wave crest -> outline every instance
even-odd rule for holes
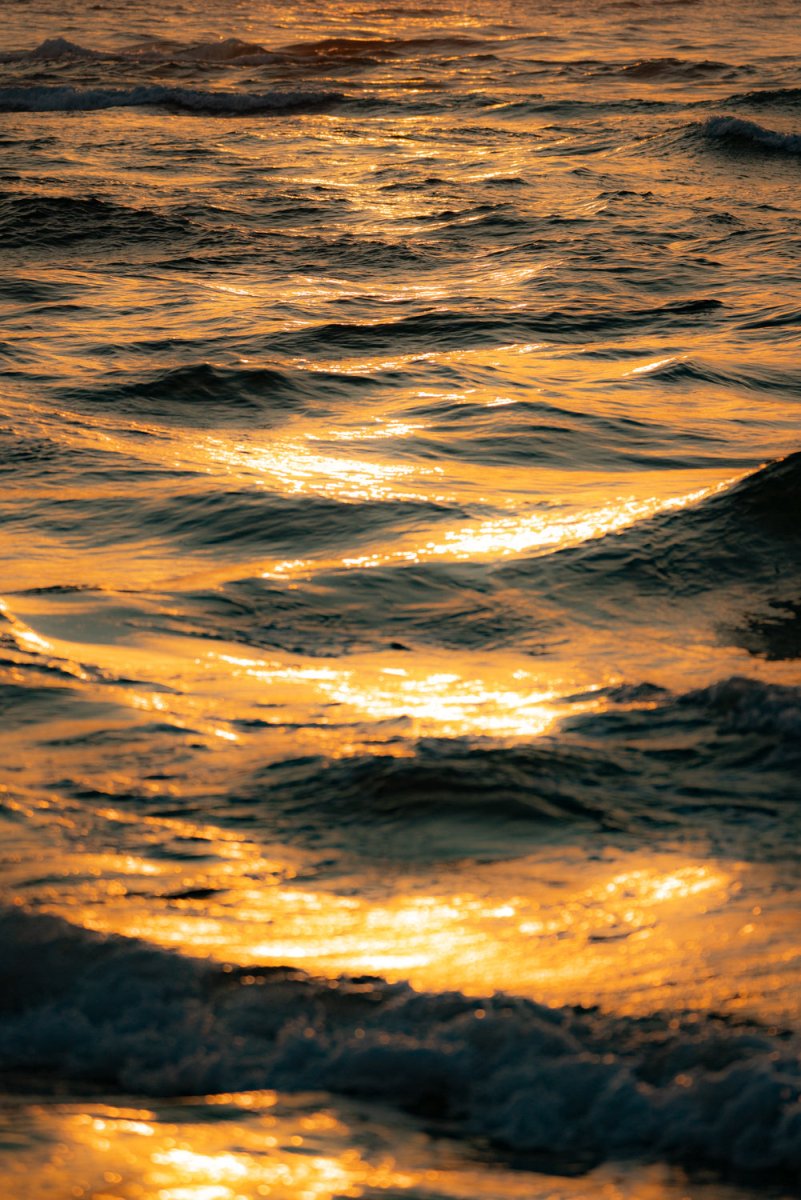
[[[208,115],[241,115],[271,113],[293,113],[317,111],[344,99],[340,92],[299,89],[259,92],[240,92],[217,90],[202,90],[153,84],[124,88],[79,88],[68,86],[12,86],[0,88],[0,112],[23,112],[91,111],[123,107],[152,107]]]
[[[252,66],[282,64],[321,66],[350,63],[366,65],[404,56],[418,57],[430,51],[446,53],[483,44],[473,38],[456,35],[436,35],[410,38],[354,37],[326,37],[270,49],[258,43],[248,42],[232,37],[207,41],[185,42],[169,39],[149,38],[125,50],[105,51],[83,46],[61,36],[49,38],[30,50],[8,51],[0,55],[0,63],[27,62],[35,63],[66,60],[172,62],[212,65]]]
[[[701,132],[706,139],[740,149],[763,152],[776,152],[789,155],[801,155],[801,134],[787,133],[766,128],[756,122],[735,117],[722,115],[708,119],[701,127]]]
[[[450,1131],[487,1139],[509,1153],[539,1164],[588,1167],[605,1160],[645,1155],[765,1178],[794,1178],[801,1169],[801,1066],[796,1043],[776,1032],[711,1016],[672,1014],[642,1019],[616,1018],[591,1009],[557,1009],[500,994],[479,1001],[459,993],[427,994],[376,979],[318,981],[291,969],[258,971],[259,987],[248,987],[254,970],[230,971],[123,938],[94,935],[55,918],[8,910],[0,915],[2,1022],[0,1026],[0,1065],[16,1072],[43,1071],[154,1096],[269,1088],[319,1090],[373,1097],[426,1117],[447,1120]]]
[[[594,605],[604,593],[616,604],[630,603],[634,595],[693,596],[730,586],[747,587],[751,596],[774,595],[778,582],[785,589],[796,587],[801,579],[798,563],[799,519],[801,515],[801,453],[795,453],[764,468],[697,504],[677,512],[664,512],[630,528],[541,559],[522,560],[499,569],[505,579],[537,577],[562,588],[592,588]],[[777,575],[778,562],[785,564],[781,576]]]
[[[127,241],[146,242],[177,239],[193,232],[191,223],[184,217],[171,213],[144,208],[136,209],[95,197],[47,196],[10,193],[0,196],[0,231],[7,245],[54,247],[99,238],[122,239]]]

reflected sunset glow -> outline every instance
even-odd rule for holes
[[[783,939],[788,900],[757,911],[749,899],[760,880],[740,862],[728,872],[696,861],[678,865],[675,857],[654,858],[652,865],[619,857],[607,864],[572,855],[563,864],[552,846],[514,865],[502,862],[465,873],[457,869],[442,873],[439,892],[426,892],[421,879],[409,874],[399,892],[374,882],[365,897],[305,886],[295,877],[303,865],[264,857],[250,842],[234,838],[208,843],[216,861],[191,870],[164,865],[143,894],[140,881],[145,878],[137,862],[97,859],[94,883],[75,887],[67,909],[70,919],[102,932],[123,933],[191,954],[203,954],[252,968],[243,985],[265,985],[258,967],[294,965],[319,976],[378,974],[390,980],[408,980],[421,991],[459,990],[480,997],[491,986],[551,1004],[603,1002],[622,1012],[644,1013],[668,1006],[677,987],[689,1004],[735,1010],[758,1001],[767,1014],[793,1008],[783,964],[801,951]],[[731,995],[730,965],[763,962],[750,990]],[[58,888],[40,898],[45,908],[65,912]],[[197,892],[203,899],[167,898]],[[103,882],[112,871],[116,886]],[[211,829],[198,833],[213,839]]]
[[[287,495],[315,495],[347,502],[364,501],[421,501],[432,498],[429,493],[409,485],[422,479],[442,477],[443,471],[441,467],[421,468],[409,465],[325,454],[316,450],[312,442],[280,442],[276,445],[258,450],[231,450],[209,446],[210,452],[222,466],[229,465],[258,476],[263,486]],[[398,437],[398,430],[391,427],[379,433],[372,432],[372,437]]]
[[[469,673],[426,669],[425,661],[406,667],[382,665],[381,659],[362,658],[343,666],[333,664],[310,667],[278,661],[262,661],[229,655],[213,656],[233,668],[233,678],[244,676],[267,686],[269,695],[284,695],[284,705],[294,696],[309,695],[309,701],[323,706],[336,705],[336,721],[379,720],[410,720],[410,736],[456,736],[483,735],[529,737],[546,733],[566,710],[557,702],[571,688],[565,680],[560,687],[540,691],[537,674],[519,668],[506,675],[499,673],[482,677],[478,661]],[[593,703],[590,697],[583,705],[572,703],[571,712],[587,711]]]
[[[783,1200],[801,1170],[801,483],[798,0],[614,0],[602,5],[461,0],[457,6],[189,0],[27,0],[4,5],[0,60],[3,409],[0,454],[0,1200]]]
[[[26,1138],[5,1112],[0,1112],[0,1129],[19,1138],[17,1165],[0,1165],[0,1186],[13,1190],[24,1178],[29,1200],[47,1200],[66,1166],[76,1181],[70,1193],[77,1200],[262,1200],[344,1200],[376,1195],[417,1197],[422,1189],[446,1200],[470,1200],[486,1188],[496,1200],[546,1200],[556,1194],[564,1200],[583,1200],[587,1182],[543,1175],[535,1184],[523,1173],[482,1162],[456,1143],[429,1139],[384,1125],[353,1106],[322,1107],[316,1098],[280,1099],[272,1092],[209,1095],[201,1102],[176,1101],[133,1116],[135,1110],[90,1101],[88,1113],[65,1103],[38,1104],[25,1113],[35,1137]],[[627,1200],[681,1200],[681,1182],[662,1169],[652,1168],[635,1179],[625,1170],[602,1172],[596,1182],[602,1195]],[[708,1200],[740,1200],[737,1192],[720,1189]]]
[[[702,489],[685,496],[664,500],[652,499],[641,501],[630,499],[561,520],[554,514],[538,514],[481,522],[477,526],[447,531],[441,541],[432,541],[418,547],[344,559],[342,566],[367,568],[395,563],[456,560],[461,561],[501,560],[515,555],[539,553],[576,545],[611,534],[662,512],[677,511],[729,486],[730,480],[713,488]],[[281,564],[274,573],[281,574]]]

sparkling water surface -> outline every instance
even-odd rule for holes
[[[801,40],[795,3],[644,0],[383,7],[320,3],[4,3],[0,6],[1,608],[0,1190],[12,1200],[336,1200],[671,1200],[793,1196],[800,1186],[801,495],[799,325],[801,321]]]

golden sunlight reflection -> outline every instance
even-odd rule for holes
[[[789,994],[791,966],[801,949],[788,934],[787,903],[755,906],[750,897],[765,885],[756,868],[742,863],[712,864],[671,855],[598,855],[586,840],[569,848],[555,844],[521,860],[472,865],[468,874],[456,865],[425,885],[417,875],[399,876],[391,886],[377,877],[357,895],[347,887],[308,883],[243,840],[215,845],[217,861],[161,877],[162,888],[145,895],[140,883],[111,890],[98,881],[43,893],[41,905],[95,930],[135,936],[171,948],[253,968],[241,984],[260,987],[267,982],[258,967],[293,965],[323,976],[374,974],[428,991],[456,989],[479,996],[499,989],[551,1004],[600,1004],[620,1012],[645,1012],[673,1006],[679,994],[683,1005],[754,1010],[766,1017],[795,1010],[798,1000]]]
[[[586,1200],[588,1189],[600,1200],[686,1200],[686,1184],[681,1174],[660,1166],[607,1166],[575,1179],[523,1172],[484,1161],[466,1145],[424,1134],[402,1119],[351,1103],[304,1095],[289,1097],[270,1092],[248,1092],[164,1102],[145,1111],[89,1100],[80,1104],[50,1101],[0,1107],[0,1141],[15,1151],[0,1155],[0,1191],[12,1200],[162,1200],[343,1200],[377,1196],[469,1200],[480,1194],[496,1200]],[[717,1186],[709,1200],[735,1200],[735,1193]],[[65,1173],[70,1181],[69,1191],[64,1190]]]
[[[432,355],[443,362],[466,357],[480,371],[503,369],[497,384],[468,385],[457,391],[415,389],[364,414],[364,406],[336,407],[321,420],[293,414],[268,439],[252,430],[213,434],[162,429],[132,420],[124,429],[100,411],[87,426],[68,425],[77,452],[89,448],[103,453],[134,454],[154,467],[188,471],[200,486],[257,488],[272,496],[295,498],[319,497],[343,504],[412,503],[421,506],[413,528],[401,525],[387,538],[385,530],[361,533],[348,549],[337,550],[316,537],[313,527],[290,559],[254,555],[250,561],[219,556],[212,567],[207,552],[184,550],[178,574],[173,544],[155,538],[142,543],[134,556],[94,546],[89,560],[82,540],[42,541],[33,559],[29,548],[11,543],[19,587],[68,584],[90,564],[92,584],[112,590],[153,589],[205,579],[240,579],[250,574],[283,578],[304,577],[325,569],[356,569],[423,562],[504,560],[517,555],[544,553],[614,533],[657,514],[681,509],[731,485],[736,478],[717,469],[638,470],[565,469],[525,457],[496,462],[465,456],[441,462],[402,443],[422,432],[437,440],[438,410],[458,407],[468,414],[486,414],[489,409],[536,409],[537,387],[530,378],[538,345],[512,345],[481,351],[464,351]],[[394,371],[407,360],[382,358],[337,362],[340,374]],[[536,368],[557,372],[555,382],[564,381],[565,363],[536,356]],[[466,514],[445,521],[444,506]],[[304,365],[310,376],[327,365]],[[74,494],[83,501],[85,485]],[[423,505],[438,507],[426,515]]]
[[[591,508],[553,504],[530,511],[520,510],[507,515],[469,522],[421,539],[420,534],[395,536],[389,544],[363,554],[276,561],[263,572],[268,577],[296,576],[327,568],[366,569],[378,566],[436,561],[484,561],[555,550],[606,536],[662,512],[678,511],[732,485],[732,478],[675,495],[623,496]],[[268,448],[228,448],[219,442],[207,442],[208,454],[233,470],[247,470],[258,475],[263,485],[290,495],[316,495],[344,502],[367,501],[427,501],[439,504],[455,503],[469,481],[458,482],[458,469],[449,472],[448,491],[444,491],[444,468],[328,454],[314,450],[314,436],[302,441],[277,441]],[[416,426],[401,422],[390,422],[369,428],[335,431],[331,440],[368,441],[408,435]],[[485,467],[470,483],[474,499],[486,504],[492,495],[494,472]],[[506,397],[496,397],[486,403],[498,406],[514,403]]]
[[[418,422],[411,422],[398,420],[386,421],[375,419],[371,425],[348,429],[328,430],[324,436],[313,434],[307,434],[307,441],[365,441],[382,440],[405,437],[424,428],[424,425]]]
[[[258,475],[261,484],[276,493],[288,495],[314,495],[346,502],[385,501],[425,501],[435,498],[421,486],[423,481],[443,479],[445,472],[442,466],[424,466],[326,453],[317,448],[314,440],[306,437],[295,440],[280,438],[262,447],[232,447],[219,440],[207,439],[206,454],[220,467],[246,471]],[[372,437],[387,438],[401,436],[399,427],[390,425],[371,430]]]
[[[407,665],[387,665],[387,657],[366,655],[301,664],[287,659],[259,659],[249,656],[209,652],[209,660],[220,659],[231,671],[234,680],[243,677],[264,685],[266,694],[286,705],[316,706],[322,711],[335,711],[334,721],[406,721],[409,736],[454,736],[483,735],[509,737],[542,735],[569,709],[573,713],[601,707],[603,702],[593,698],[594,687],[587,685],[589,694],[583,702],[574,701],[568,706],[561,698],[580,687],[579,680],[554,677],[543,687],[544,674],[528,671],[514,663],[495,660],[491,663],[476,656],[461,656],[454,662],[446,656],[420,655]]]
[[[443,536],[409,548],[393,548],[361,556],[352,556],[342,560],[342,566],[366,568],[396,563],[448,560],[467,561],[496,560],[527,553],[536,553],[573,546],[608,535],[662,512],[674,511],[692,504],[730,485],[729,481],[715,487],[699,489],[686,495],[665,500],[650,498],[644,500],[624,499],[598,509],[564,516],[559,510],[492,519],[446,531]],[[283,573],[280,563],[274,570],[275,575]]]

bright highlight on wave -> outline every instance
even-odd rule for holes
[[[232,449],[221,442],[207,441],[205,449],[210,458],[221,466],[257,476],[262,486],[289,496],[319,496],[350,503],[362,501],[428,501],[438,499],[420,486],[422,481],[443,479],[443,467],[422,467],[410,464],[369,459],[360,459],[322,452],[316,449],[313,440],[301,439],[294,441],[277,439],[269,447]],[[397,424],[369,431],[372,438],[387,438],[399,436],[401,429]]]
[[[399,544],[365,554],[325,560],[288,560],[277,563],[265,572],[265,578],[309,575],[322,568],[367,569],[384,566],[443,561],[494,561],[523,555],[542,554],[574,546],[612,534],[659,514],[678,511],[730,487],[735,480],[728,479],[719,484],[698,489],[682,496],[670,498],[623,499],[596,509],[563,515],[557,510],[495,518],[447,530],[439,538],[404,546],[405,539],[398,539]],[[339,494],[348,495],[344,487]]]
[[[162,946],[252,968],[244,986],[267,987],[270,979],[258,970],[290,964],[327,977],[367,974],[408,981],[428,993],[456,988],[467,994],[481,994],[488,974],[500,989],[553,1004],[607,1002],[618,1011],[643,1011],[669,1004],[674,986],[692,987],[693,1001],[713,1005],[724,1000],[725,979],[711,977],[699,988],[689,982],[701,962],[742,952],[749,910],[731,902],[742,888],[741,866],[735,875],[699,862],[654,855],[650,863],[618,857],[614,863],[552,862],[545,880],[540,858],[490,865],[473,873],[480,890],[454,890],[446,876],[442,890],[430,892],[411,874],[406,890],[368,898],[329,888],[312,889],[302,883],[303,864],[280,864],[243,838],[212,842],[220,866],[202,868],[185,882],[186,897],[159,903],[137,901],[138,864],[99,860],[95,866],[99,879],[108,870],[121,881],[129,870],[131,887],[98,888],[68,912],[88,929],[140,938]],[[685,967],[676,966],[678,945],[684,945]],[[162,888],[171,881],[164,869]]]
[[[209,653],[209,662],[220,661],[232,670],[233,679],[244,678],[264,686],[270,704],[288,707],[300,702],[307,710],[330,711],[332,723],[367,721],[404,721],[409,737],[446,736],[538,737],[552,728],[568,708],[573,714],[595,706],[590,694],[584,703],[565,704],[563,698],[579,687],[576,681],[554,678],[543,688],[543,675],[520,668],[515,662],[486,671],[478,658],[453,671],[451,659],[420,655],[408,666],[387,665],[386,656],[354,655],[344,660],[327,660],[311,666],[285,659],[271,659]]]

